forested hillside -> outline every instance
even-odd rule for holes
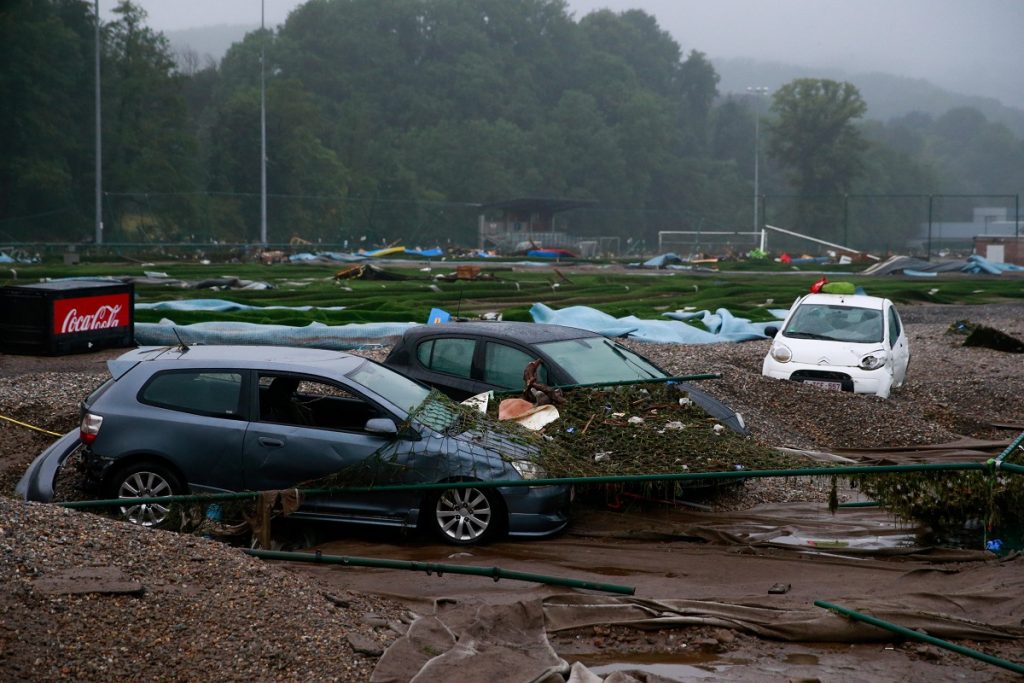
[[[257,241],[260,233],[261,64],[266,101],[268,241],[278,243],[294,237],[330,244],[474,244],[480,204],[516,197],[554,197],[591,200],[595,204],[560,216],[561,227],[580,235],[612,235],[653,244],[658,230],[750,230],[753,221],[755,117],[760,117],[759,189],[768,221],[863,246],[882,238],[896,244],[925,218],[921,203],[890,199],[887,195],[1015,194],[1024,189],[1024,142],[974,108],[874,122],[856,87],[836,81],[803,78],[764,96],[721,94],[710,57],[678,44],[644,11],[597,12],[575,19],[560,0],[310,0],[277,29],[250,32],[217,64],[174,59],[165,37],[147,28],[145,13],[127,1],[118,6],[115,20],[101,25],[104,241]],[[95,142],[92,3],[79,0],[8,0],[0,11],[0,161],[0,240],[86,241],[93,236]],[[853,195],[873,196],[850,207]],[[969,212],[966,202],[947,213]]]

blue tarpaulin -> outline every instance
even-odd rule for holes
[[[682,343],[686,344],[736,342],[767,338],[763,329],[769,325],[777,325],[777,322],[753,323],[746,319],[734,317],[727,309],[720,308],[714,313],[707,311],[665,313],[671,320],[646,320],[631,316],[617,318],[586,306],[572,306],[557,311],[541,303],[535,303],[531,308],[530,312],[535,322],[557,324],[588,330],[610,337],[626,336],[641,341],[655,343]],[[707,329],[700,329],[684,321],[699,318]],[[788,310],[770,309],[772,314],[781,320]]]
[[[299,311],[322,310],[336,311],[345,310],[345,306],[284,306],[280,305],[262,306],[248,305],[220,299],[188,299],[150,303],[136,303],[134,307],[138,310],[207,311],[219,312],[261,310],[292,310]]]

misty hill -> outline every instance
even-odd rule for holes
[[[259,28],[259,24],[236,24],[230,25],[224,24],[169,31],[162,32],[170,43],[173,51],[179,53],[189,49],[199,56],[201,63],[205,63],[207,56],[218,62],[222,59],[231,45],[242,40],[246,34]]]
[[[868,106],[867,117],[883,121],[902,116],[912,111],[919,111],[937,117],[956,107],[972,107],[983,113],[988,120],[1004,124],[1019,137],[1024,137],[1024,110],[1006,106],[996,99],[955,93],[937,86],[926,80],[903,77],[878,72],[853,74],[837,68],[823,69],[738,58],[725,60],[710,60],[721,77],[718,90],[724,95],[730,93],[744,93],[747,86],[765,86],[773,90],[797,78],[825,78],[853,83],[857,87]]]

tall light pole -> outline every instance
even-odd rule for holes
[[[760,250],[764,251],[766,246],[765,231],[760,228],[759,213],[759,201],[760,197],[759,188],[759,169],[760,107],[761,97],[769,91],[768,87],[761,86],[756,87],[747,87],[746,90],[755,96],[755,135],[754,158],[754,207],[753,216],[754,224],[753,228],[754,232],[760,231]]]
[[[267,191],[266,168],[266,118],[265,85],[265,13],[264,8],[266,3],[261,0],[261,45],[260,64],[261,68],[260,79],[261,114],[261,154],[260,159],[261,181],[261,217],[260,240],[263,247],[267,247]]]
[[[102,155],[101,132],[101,87],[100,78],[101,72],[100,68],[101,46],[100,42],[101,34],[100,27],[99,0],[94,1],[95,20],[95,168],[95,244],[100,245],[103,240],[102,207]]]

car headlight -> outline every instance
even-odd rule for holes
[[[786,363],[792,360],[793,355],[791,350],[787,346],[780,344],[772,346],[770,353],[773,359],[781,363]]]
[[[515,469],[522,479],[529,480],[544,478],[545,474],[544,470],[534,462],[529,460],[512,460],[508,463]]]
[[[869,354],[861,358],[859,365],[859,367],[865,370],[873,370],[881,368],[886,363],[886,355],[882,352]]]

